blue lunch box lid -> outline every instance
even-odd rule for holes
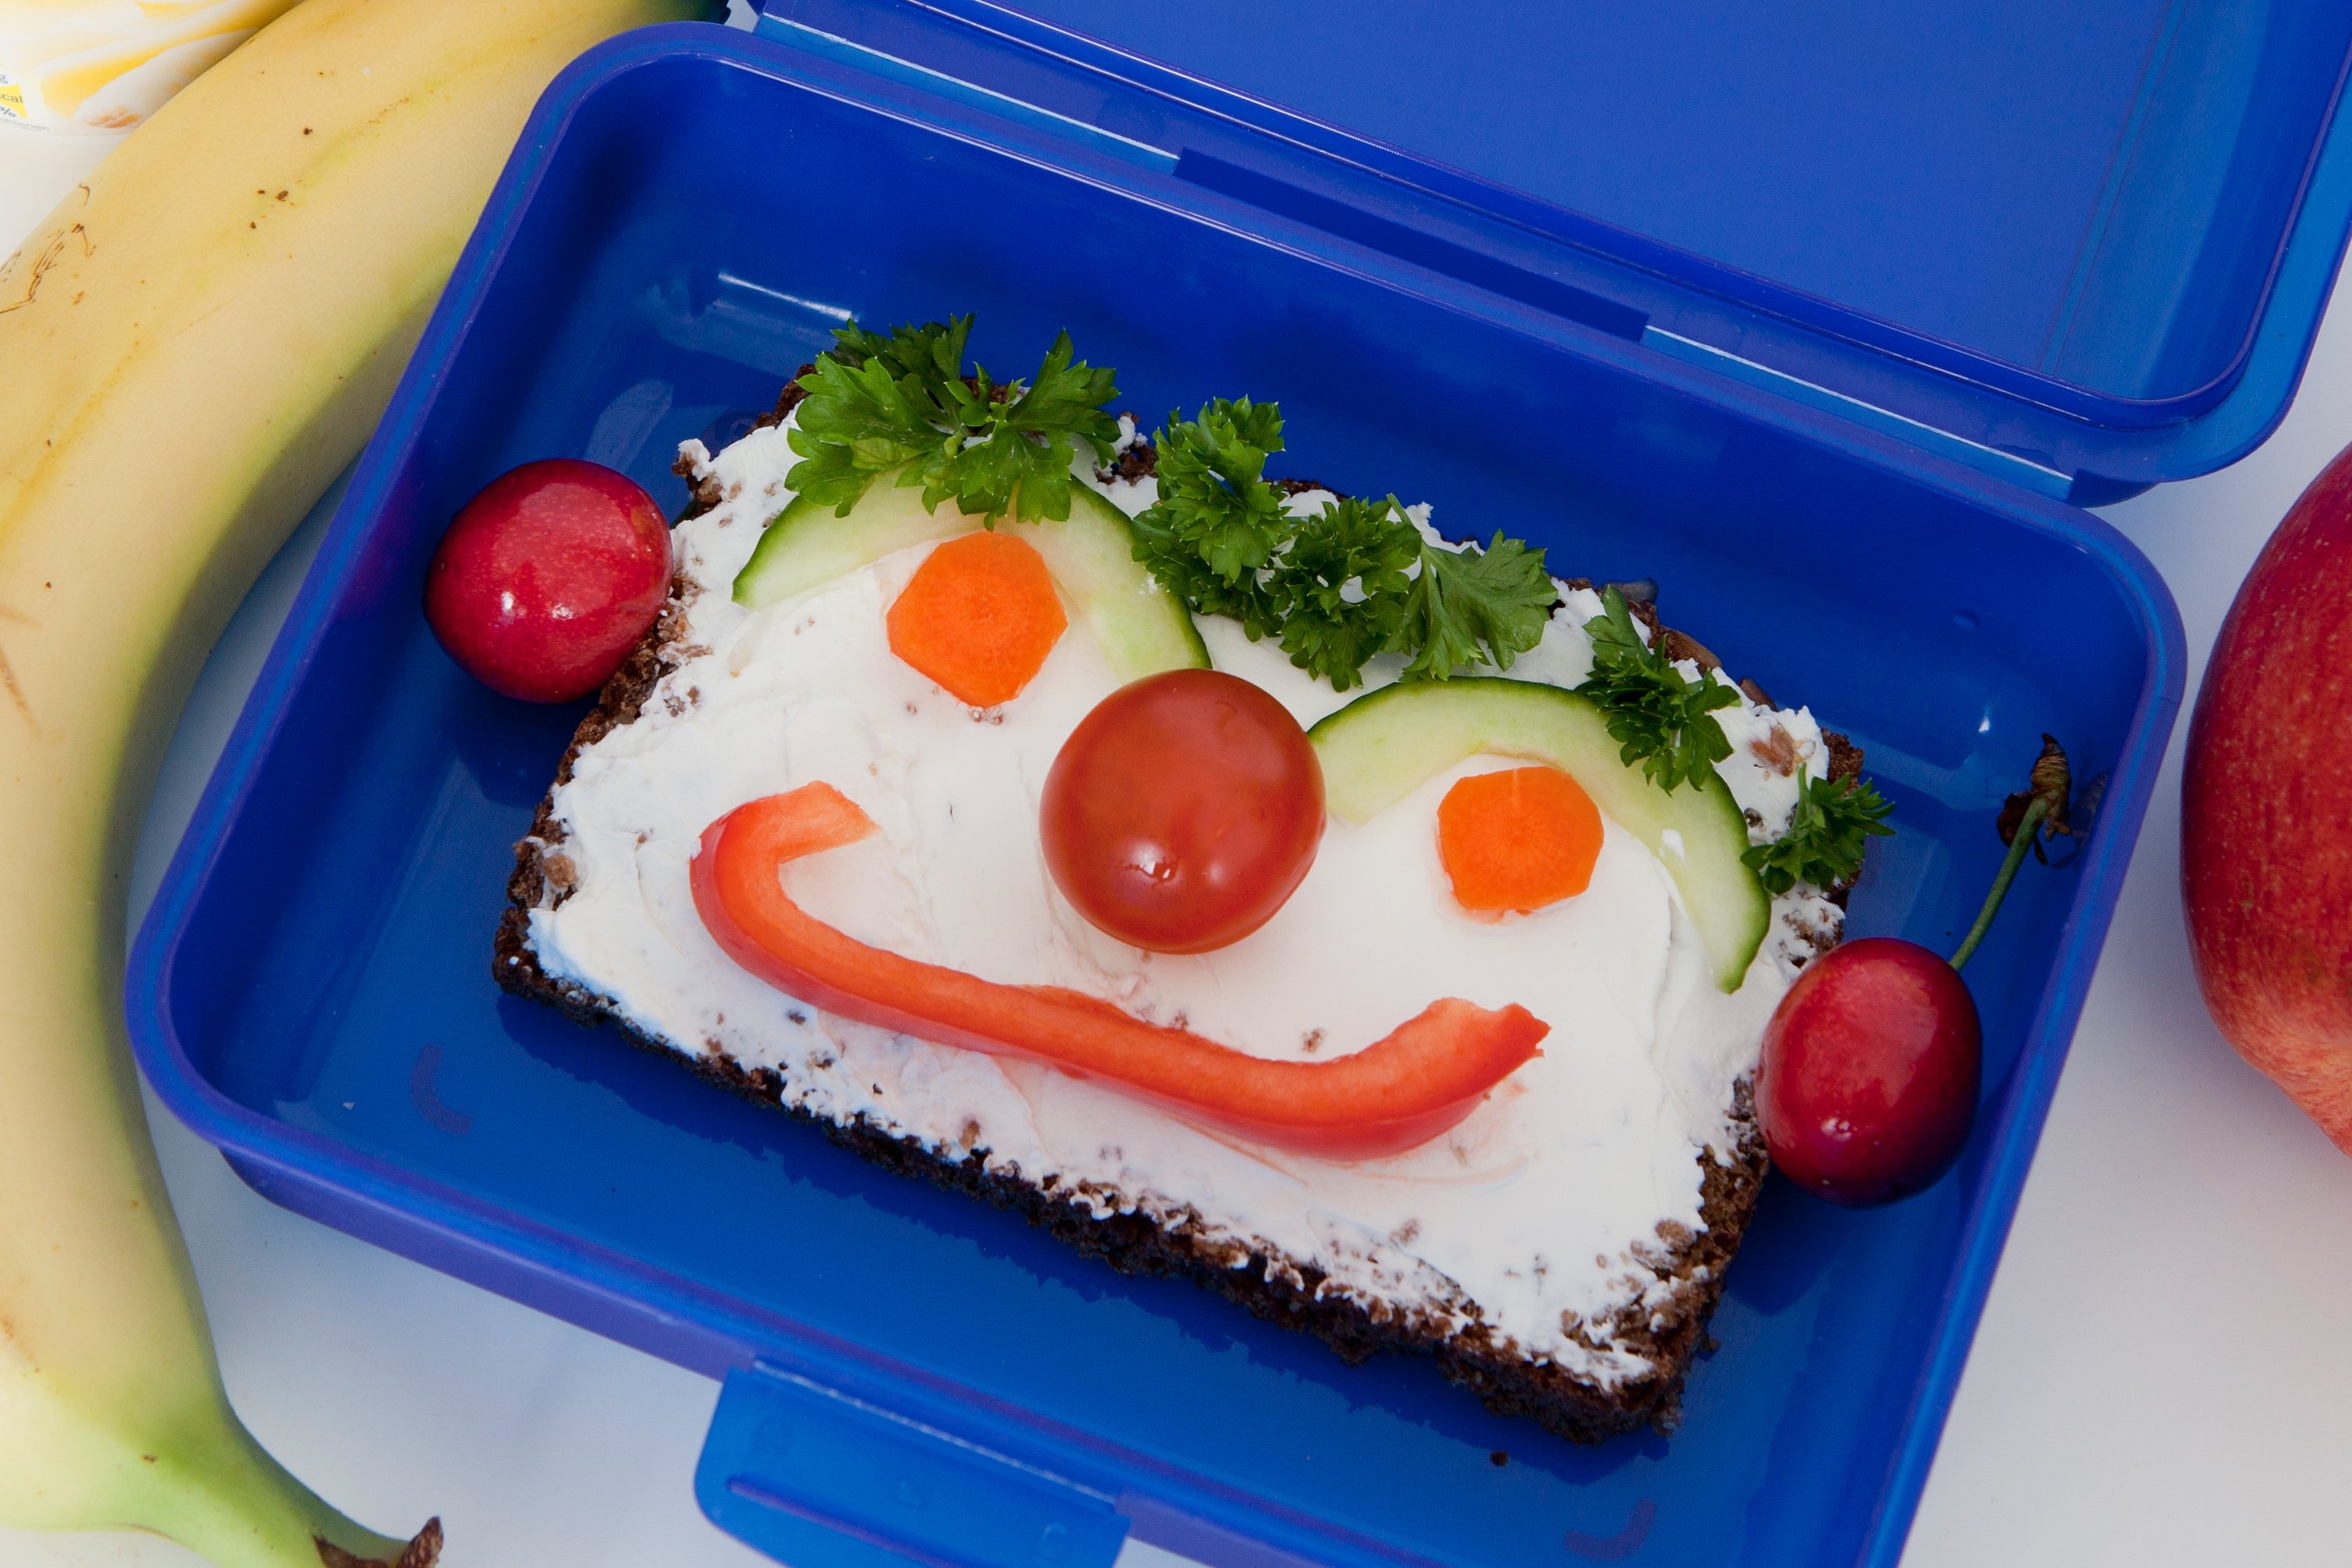
[[[2193,0],[1990,0],[1966,9],[1874,8],[1812,0],[1759,8],[1698,0],[1634,6],[1526,6],[1505,0],[1385,5],[1317,0],[1270,6],[1235,0],[1111,8],[1074,0],[765,0],[761,27],[772,36],[912,63],[1175,155],[1181,175],[1359,240],[1397,224],[1422,231],[1435,209],[1475,219],[1455,243],[1590,298],[1581,320],[2059,497],[2094,506],[2235,462],[2274,429],[2296,387],[2352,222],[2352,118],[2336,113],[2352,55],[2352,8],[2305,4],[2254,11]],[[1220,121],[1268,131],[1330,160],[1330,188],[1268,177],[1219,135]]]

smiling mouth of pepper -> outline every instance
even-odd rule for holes
[[[705,926],[734,962],[786,994],[851,1019],[953,1047],[1031,1059],[1153,1103],[1191,1123],[1297,1153],[1342,1161],[1401,1155],[1453,1129],[1508,1074],[1537,1055],[1550,1027],[1516,1004],[1491,1010],[1457,998],[1443,998],[1361,1051],[1309,1062],[1256,1058],[1180,1029],[1142,1022],[1108,1001],[1059,988],[1003,985],[870,946],[805,913],[785,893],[780,871],[789,862],[856,842],[877,831],[871,818],[828,783],[815,783],[740,806],[706,828],[691,866],[693,901]]]

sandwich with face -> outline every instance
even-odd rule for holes
[[[1358,1337],[1436,1350],[1522,1391],[1516,1406],[1580,1437],[1633,1427],[1669,1409],[1762,1172],[1746,1094],[1766,1020],[1805,960],[1835,944],[1843,912],[1804,883],[1775,897],[1722,868],[1781,827],[1830,758],[1813,717],[1737,693],[1718,715],[1733,751],[1700,782],[1665,792],[1622,762],[1583,697],[1603,598],[1574,581],[1507,676],[1400,683],[1401,657],[1374,658],[1349,694],[1295,667],[1278,646],[1120,572],[1125,518],[1152,503],[1154,479],[1077,461],[1068,521],[984,520],[895,488],[867,543],[806,567],[762,542],[795,518],[792,417],[714,454],[688,442],[681,463],[709,505],[676,529],[677,592],[635,685],[607,691],[524,843],[499,951],[501,983],[625,1029],[730,1085],[905,1152],[946,1182],[1033,1207],[1072,1205],[1080,1224],[1136,1216],[1227,1293],[1305,1291]]]

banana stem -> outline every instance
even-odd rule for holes
[[[433,1568],[441,1548],[441,1531],[436,1518],[414,1541],[402,1541],[368,1530],[326,1502],[268,1455],[223,1406],[208,1438],[163,1454],[152,1473],[158,1491],[137,1523],[184,1544],[220,1568]]]
[[[1958,972],[1979,946],[1999,909],[2049,808],[2047,798],[2036,798],[2028,807],[2011,842],[2009,851],[1975,922],[1948,963]]]

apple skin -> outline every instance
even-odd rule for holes
[[[425,606],[428,622],[448,654],[478,681],[507,696],[548,703],[573,700],[599,688],[656,622],[665,601],[671,571],[668,524],[643,488],[614,470],[576,459],[551,459],[522,465],[494,480],[462,508],[437,547],[426,574]]]
[[[2352,1154],[2352,447],[2323,469],[2281,523],[2239,589],[2202,676],[2188,738],[2182,803],[2182,893],[2195,972],[2210,1015],[2242,1057],[2275,1081],[2342,1150]]]
[[[1925,947],[1894,938],[1857,938],[1809,964],[1775,1010],[1766,1032],[1755,1094],[1758,1120],[1774,1164],[1789,1178],[1820,1197],[1853,1207],[1886,1203],[1929,1186],[1956,1161],[1974,1122],[1981,1070],[1981,1023],[1965,983],[1943,958]]]

